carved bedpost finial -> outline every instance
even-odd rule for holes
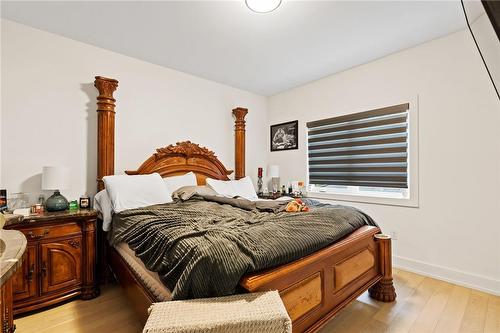
[[[98,170],[97,174],[98,188],[99,191],[103,189],[104,185],[101,179],[105,176],[114,174],[114,133],[115,101],[113,94],[118,85],[118,81],[114,79],[99,76],[95,76],[94,86],[98,89],[99,93],[97,100],[98,124]]]
[[[240,179],[245,177],[245,117],[248,112],[248,109],[239,107],[232,110],[232,112],[236,119],[235,120],[235,179]]]
[[[99,91],[99,95],[97,98],[97,103],[98,107],[97,111],[110,111],[114,112],[115,104],[116,100],[113,97],[113,93],[116,89],[118,85],[118,81],[117,80],[99,76],[96,75],[94,85]]]
[[[239,107],[234,109],[233,108],[232,112],[236,119],[235,122],[235,130],[241,130],[245,131],[245,122],[246,124],[245,117],[248,113],[248,109]]]

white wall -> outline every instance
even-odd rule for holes
[[[120,81],[115,97],[117,101],[116,124],[116,173],[129,169],[135,169],[159,147],[187,139],[206,146],[215,151],[223,163],[231,170],[234,166],[234,122],[231,111],[234,107],[240,106],[249,108],[247,119],[247,172],[253,176],[258,166],[266,165],[267,101],[264,97],[148,63],[38,30],[6,20],[2,20],[2,64],[1,167],[2,171],[0,185],[11,193],[19,191],[40,192],[40,173],[43,165],[68,165],[72,171],[71,188],[66,191],[67,197],[73,199],[86,192],[93,194],[96,188],[96,127],[97,123],[96,102],[97,90],[93,87],[94,75],[100,75],[115,78]]]
[[[414,100],[419,97],[419,208],[353,203],[343,203],[359,207],[373,216],[385,232],[397,232],[398,240],[394,242],[395,261],[397,265],[500,294],[500,104],[469,34],[463,31],[430,42],[271,97],[268,104],[270,124],[298,119],[302,133],[298,151],[269,152],[269,164],[279,164],[282,181],[306,179],[305,122],[399,103],[403,100]]]

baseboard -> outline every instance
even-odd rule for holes
[[[441,266],[430,264],[415,260],[397,256],[393,256],[393,267],[401,269],[448,282],[492,294],[500,296],[500,280],[496,280],[491,278],[464,272]]]

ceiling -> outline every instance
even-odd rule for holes
[[[459,1],[298,1],[284,0],[281,6],[273,12],[260,15],[249,10],[242,1],[184,1],[146,2],[134,1],[116,2],[58,2],[14,2],[2,1],[2,17],[20,23],[166,67],[260,94],[269,96],[303,84],[445,35],[465,28],[465,22]]]

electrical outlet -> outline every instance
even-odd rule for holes
[[[391,231],[391,236],[392,240],[398,240],[398,233],[395,231]]]

